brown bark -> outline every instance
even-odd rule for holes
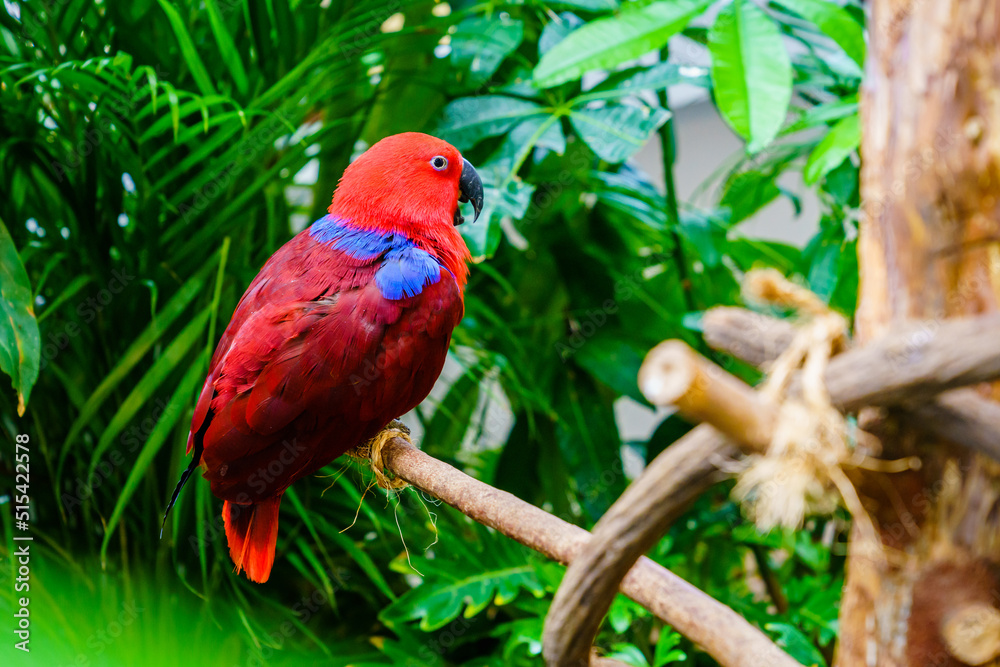
[[[393,474],[450,505],[481,524],[488,526],[558,562],[568,564],[576,559],[591,534],[511,495],[472,478],[451,466],[423,453],[401,438],[395,437],[384,442],[379,452],[380,459]],[[796,663],[765,635],[737,613],[650,559],[643,557],[629,561],[625,568],[624,578],[619,577],[621,592],[643,606],[701,647],[724,667],[798,667]],[[580,662],[560,663],[562,667],[611,667],[600,662],[593,663],[589,642]]]
[[[858,247],[861,281],[855,331],[858,343],[871,341],[915,318],[937,322],[965,315],[996,312],[1000,293],[1000,125],[1000,0],[874,0],[869,28],[869,55],[862,99],[862,193],[864,212]],[[893,475],[869,473],[859,487],[878,526],[883,547],[892,557],[880,562],[849,553],[847,581],[842,606],[838,665],[900,667],[961,665],[946,637],[968,608],[996,607],[1000,596],[996,568],[1000,555],[1000,466],[981,455],[968,453],[902,419],[872,410],[862,415],[862,426],[881,435],[885,458],[919,455],[926,463],[919,472]],[[996,398],[1000,393],[988,385],[980,388],[981,395]]]
[[[867,401],[874,405],[897,405],[899,418],[940,437],[1000,461],[1000,404],[982,397],[973,389],[953,389],[924,402],[919,398],[955,385],[962,379],[978,382],[1000,378],[1000,372],[995,361],[1000,359],[1000,317],[976,318],[979,330],[969,326],[970,319],[962,319],[936,326],[916,325],[912,331],[935,331],[910,344],[911,336],[907,334],[889,336],[870,348],[890,353],[881,358],[867,349],[848,351],[832,359],[823,377],[833,405],[842,407]],[[704,337],[709,346],[761,368],[775,360],[792,339],[793,327],[788,321],[757,314],[742,308],[720,307],[708,311],[703,320]],[[982,348],[964,358],[953,354],[954,350],[971,349],[991,335],[994,349],[992,357],[982,354]],[[963,338],[962,331],[974,334],[971,338]],[[906,377],[919,383],[906,382]]]

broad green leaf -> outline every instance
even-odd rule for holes
[[[684,28],[691,20],[711,4],[711,0],[662,0],[638,9],[624,11],[618,15],[593,21],[574,31],[544,56],[535,69],[534,78],[537,85],[546,89],[579,78],[588,71],[598,69],[611,69],[665,45],[669,38]]]
[[[618,7],[618,2],[615,0],[555,0],[546,3],[554,7],[567,7],[591,12],[612,11]]]
[[[562,12],[557,17],[546,24],[539,39],[538,44],[539,55],[542,56],[564,39],[574,30],[584,24],[583,20],[571,12]]]
[[[451,61],[456,67],[469,69],[470,83],[477,86],[489,79],[508,55],[518,48],[524,36],[524,26],[522,21],[503,17],[495,14],[485,18],[469,18],[458,24],[456,32],[451,36]]]
[[[772,622],[764,624],[764,629],[774,636],[776,643],[780,646],[794,659],[804,665],[826,667],[826,662],[823,656],[808,638],[795,626],[785,622]]]
[[[840,46],[844,51],[859,67],[863,68],[866,49],[863,26],[852,17],[845,8],[827,0],[776,0],[777,3],[815,24],[818,28]]]
[[[630,397],[642,404],[652,406],[639,390],[637,382],[638,372],[642,362],[644,353],[635,348],[624,335],[598,333],[575,351],[573,359],[596,378],[613,389],[619,394]],[[591,317],[608,318],[613,316],[595,309]],[[604,326],[599,322],[595,322],[595,326]]]
[[[384,610],[380,616],[391,628],[402,622],[418,620],[420,628],[426,632],[441,628],[461,615],[470,618],[481,612],[491,603],[502,605],[513,601],[521,589],[529,590],[537,596],[544,593],[534,567],[530,565],[524,565],[493,570],[481,570],[454,577],[449,581],[427,581],[403,595]]]
[[[33,308],[33,294],[27,274],[11,237],[2,220],[0,220],[0,369],[10,377],[18,399],[18,415],[23,416],[33,386],[38,377],[40,358],[40,334]]]
[[[781,193],[776,183],[777,174],[757,171],[750,171],[736,174],[727,181],[720,205],[731,210],[730,223],[735,224],[748,218],[775,199]]]
[[[786,117],[792,93],[792,68],[782,37],[772,20],[749,0],[735,0],[719,13],[709,33],[709,48],[712,59],[712,74],[716,104],[729,125],[748,142],[748,151],[753,154],[762,149],[775,137]]]
[[[573,99],[574,106],[589,101],[634,95],[643,91],[663,90],[679,83],[684,83],[707,88],[710,84],[707,69],[694,66],[664,62],[648,67],[630,69],[613,74],[593,88]]]
[[[449,103],[444,111],[444,117],[439,125],[438,132],[440,137],[456,146],[460,150],[469,149],[485,138],[502,134],[530,116],[542,114],[545,110],[536,103],[511,97],[492,95],[462,98]]]
[[[490,156],[489,162],[503,167],[513,175],[519,170],[535,147],[547,148],[561,154],[566,150],[566,140],[563,134],[559,116],[551,115],[535,115],[521,122],[510,131],[497,151]]]
[[[828,173],[839,165],[858,148],[860,141],[860,116],[856,114],[843,119],[833,126],[824,138],[811,153],[803,170],[803,178],[807,184],[812,185],[816,183]]]
[[[697,251],[697,258],[707,267],[715,267],[720,264],[727,245],[726,236],[726,229],[717,218],[694,211],[685,211],[681,218],[680,232],[684,239],[694,246]]]
[[[639,107],[626,105],[611,105],[595,109],[585,108],[571,111],[570,120],[577,133],[600,158],[612,163],[618,163],[626,160],[642,147],[651,136],[670,116],[669,112],[660,108]]]

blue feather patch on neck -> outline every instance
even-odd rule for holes
[[[375,275],[375,282],[383,297],[390,300],[398,300],[420,294],[425,286],[437,283],[444,268],[433,255],[415,246],[411,240],[400,234],[354,228],[348,222],[331,215],[327,215],[314,223],[309,232],[313,238],[347,254],[360,261],[370,261],[382,258],[381,263]]]
[[[366,261],[373,260],[389,251],[393,247],[396,235],[389,233],[361,229],[351,226],[350,223],[332,215],[327,215],[314,223],[309,230],[310,235],[319,242],[326,243],[360,261]]]

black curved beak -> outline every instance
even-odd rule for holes
[[[484,192],[481,180],[476,170],[467,159],[463,159],[463,166],[459,182],[460,192],[459,202],[471,202],[475,213],[474,222],[477,220],[483,208],[484,200]],[[454,217],[454,223],[456,226],[464,223],[464,218],[461,214],[460,207],[457,207]]]

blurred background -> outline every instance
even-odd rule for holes
[[[16,600],[14,443],[17,434],[30,437],[31,654],[20,652],[3,626],[4,665],[537,665],[542,621],[564,570],[410,488],[390,495],[374,486],[371,471],[341,460],[287,492],[274,570],[264,586],[233,574],[221,526],[221,504],[196,475],[159,536],[163,509],[182,468],[191,410],[217,339],[247,285],[271,252],[324,213],[341,172],[363,149],[390,133],[424,130],[452,142],[479,169],[488,206],[479,223],[461,227],[474,257],[464,319],[456,332],[445,372],[428,401],[406,418],[423,450],[584,528],[591,526],[649,461],[691,426],[650,407],[635,384],[644,353],[665,338],[681,338],[749,381],[755,372],[704,347],[698,333],[700,313],[712,306],[741,303],[739,280],[750,267],[773,266],[849,315],[855,308],[858,175],[857,98],[864,52],[864,16],[855,1],[578,0],[501,2],[253,0],[5,1],[0,20],[0,301],[11,324],[1,323],[0,386],[0,517],[0,617],[11,626]],[[804,664],[828,665],[835,642],[847,516],[813,517],[800,529],[759,534],[722,483],[699,500],[649,555],[756,623]],[[639,667],[716,663],[629,599],[618,598],[598,640],[602,652]]]

